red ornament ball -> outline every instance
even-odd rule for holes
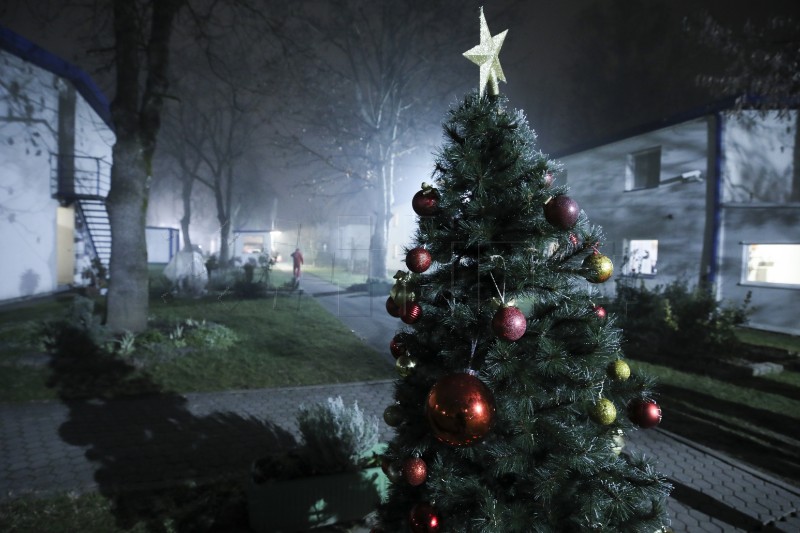
[[[403,467],[403,475],[408,483],[413,486],[418,486],[425,482],[427,477],[427,465],[423,459],[419,458],[410,458],[405,460]]]
[[[438,208],[439,196],[438,192],[435,188],[429,187],[423,187],[423,189],[417,192],[412,199],[412,208],[419,216],[431,216],[435,215]]]
[[[381,458],[381,466],[382,470],[391,483],[396,483],[403,478],[403,471],[399,462],[394,462],[385,457]]]
[[[660,423],[662,416],[661,410],[657,403],[651,400],[633,399],[628,406],[628,417],[632,422],[642,428],[647,429],[655,427]]]
[[[493,395],[486,385],[473,375],[466,373],[457,373],[444,376],[437,381],[431,389],[426,400],[426,416],[434,436],[440,441],[453,446],[465,446],[478,442],[486,436],[493,425],[496,407]]]
[[[524,335],[527,327],[527,321],[524,314],[518,308],[511,306],[501,307],[495,314],[491,323],[493,331],[499,338],[509,341],[516,341]]]
[[[564,195],[560,195],[553,198],[544,205],[544,214],[546,219],[551,225],[564,230],[571,228],[576,222],[580,213],[580,209],[576,201],[569,197]]]
[[[386,305],[386,309],[389,314],[394,317],[400,317],[400,308],[395,302],[391,296],[387,298]]]
[[[422,312],[422,308],[415,302],[408,302],[405,306],[400,315],[402,321],[407,324],[412,324],[416,322],[420,317]]]
[[[406,346],[401,337],[397,335],[392,338],[389,346],[391,354],[396,358],[400,357],[401,355],[405,355],[406,351]]]
[[[404,420],[403,411],[399,404],[395,404],[390,405],[384,410],[383,417],[386,424],[392,427],[396,427],[400,425]]]
[[[597,305],[596,304],[593,308],[594,313],[598,319],[603,320],[607,318],[607,312],[605,308],[601,306]]]
[[[439,518],[436,509],[426,502],[422,502],[414,505],[410,512],[409,518],[410,528],[413,533],[435,533],[439,531]]]
[[[424,248],[420,247],[416,247],[409,251],[406,257],[406,264],[410,271],[417,273],[423,273],[429,268],[432,262],[431,254]]]

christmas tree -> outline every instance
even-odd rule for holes
[[[498,81],[505,81],[497,55],[506,33],[491,37],[481,10],[481,43],[463,55],[480,65],[480,91],[467,95],[459,106],[451,110],[444,126],[445,142],[438,155],[432,185],[424,184],[411,203],[419,218],[414,245],[407,253],[408,272],[398,272],[386,309],[406,323],[389,344],[401,376],[395,388],[395,403],[386,408],[383,418],[397,430],[382,463],[391,482],[388,501],[381,506],[376,531],[451,532],[660,531],[666,527],[665,502],[671,487],[646,459],[621,453],[620,438],[635,426],[654,427],[662,416],[651,396],[652,380],[632,373],[621,352],[621,332],[597,303],[597,284],[607,281],[614,270],[609,258],[600,252],[603,235],[555,179],[561,168],[535,148],[535,136],[522,113],[507,108],[507,99],[499,94]]]

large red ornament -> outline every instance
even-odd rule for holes
[[[431,187],[426,184],[423,184],[422,190],[418,191],[414,196],[412,200],[412,208],[419,216],[431,216],[435,214],[438,208],[439,195],[437,189]]]
[[[408,302],[400,313],[400,317],[403,322],[407,324],[412,324],[416,322],[420,317],[422,312],[420,305],[415,302]]]
[[[406,264],[410,271],[417,273],[423,273],[429,268],[432,262],[432,258],[430,252],[424,248],[420,247],[416,247],[408,252],[406,259]]]
[[[389,314],[394,317],[400,317],[400,308],[395,302],[391,296],[387,298],[386,305],[386,309]]]
[[[657,403],[651,400],[633,399],[628,406],[628,416],[631,421],[642,428],[647,429],[655,427],[660,423],[662,416],[661,410]]]
[[[435,533],[439,531],[439,518],[436,509],[426,502],[422,502],[414,505],[410,512],[409,517],[410,528],[413,533]]]
[[[403,467],[403,475],[408,483],[413,486],[418,486],[425,482],[427,475],[427,465],[423,459],[419,458],[410,458],[405,460]]]
[[[494,316],[491,323],[493,331],[499,338],[509,341],[516,341],[524,335],[527,327],[527,321],[524,314],[518,308],[511,306],[507,306],[499,309]]]
[[[492,427],[496,410],[493,394],[486,385],[473,375],[466,373],[449,374],[439,379],[430,390],[426,403],[426,416],[434,436],[440,441],[453,446],[464,446],[473,444],[484,438]]]
[[[552,225],[560,229],[569,229],[574,225],[578,218],[580,213],[580,209],[576,201],[565,195],[560,195],[553,198],[544,205],[544,214],[547,221]]]
[[[397,358],[406,353],[406,348],[405,344],[400,336],[396,335],[392,339],[390,343],[390,351],[393,356]]]

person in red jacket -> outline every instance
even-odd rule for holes
[[[300,249],[296,247],[296,249],[291,255],[293,262],[293,267],[294,283],[295,287],[299,286],[300,279],[301,275],[301,267],[304,263],[303,256]]]

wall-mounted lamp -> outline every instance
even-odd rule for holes
[[[694,170],[685,172],[680,175],[681,179],[685,182],[692,181],[698,182],[703,180],[702,171],[698,170]]]

